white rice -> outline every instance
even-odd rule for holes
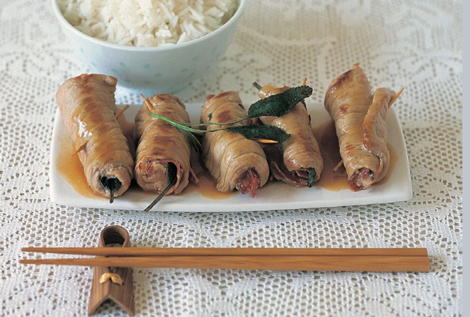
[[[186,42],[203,36],[217,29],[230,19],[237,7],[237,0],[57,0],[64,16],[74,27],[86,34],[101,40],[120,45],[142,47],[153,47]]]

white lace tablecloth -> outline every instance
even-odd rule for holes
[[[26,246],[96,246],[100,231],[107,225],[118,224],[129,230],[133,246],[192,247],[335,247],[426,247],[431,257],[431,273],[387,273],[287,272],[185,269],[134,269],[136,316],[458,316],[462,314],[462,244],[462,161],[462,1],[443,0],[419,1],[370,1],[250,0],[233,43],[219,65],[203,78],[176,94],[186,102],[203,102],[207,93],[237,90],[245,100],[257,98],[251,82],[297,85],[306,77],[314,90],[312,102],[322,103],[326,88],[332,79],[358,62],[365,71],[374,87],[381,86],[405,90],[394,107],[402,126],[408,151],[414,196],[410,201],[386,204],[329,208],[226,213],[182,213],[127,211],[68,207],[51,203],[49,196],[49,157],[57,88],[66,79],[88,71],[74,55],[52,14],[50,1],[28,0],[0,0],[0,316],[86,316],[93,270],[86,267],[28,266],[17,263],[24,256],[19,248]],[[107,301],[97,312],[98,316],[123,316],[128,315],[117,305]],[[140,95],[118,90],[118,104],[140,104]]]

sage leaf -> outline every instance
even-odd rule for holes
[[[254,118],[262,116],[275,116],[279,117],[289,112],[295,105],[311,95],[313,93],[313,89],[311,87],[304,85],[301,86],[293,87],[286,90],[278,94],[272,95],[266,98],[259,100],[252,104],[248,110],[248,118]]]
[[[291,135],[286,133],[281,129],[275,126],[255,125],[245,125],[243,126],[227,127],[226,130],[233,132],[238,133],[242,135],[248,139],[262,138],[275,141],[281,143],[288,139]]]

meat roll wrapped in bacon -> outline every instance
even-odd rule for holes
[[[75,149],[79,149],[78,154],[83,167],[85,176],[94,193],[107,198],[112,202],[114,198],[120,196],[129,188],[133,175],[134,162],[125,136],[115,116],[117,110],[114,95],[117,79],[110,76],[95,74],[84,74],[77,77],[69,79],[60,86],[56,94],[57,101],[64,124],[70,135]]]
[[[276,179],[297,186],[306,186],[311,187],[314,183],[320,179],[323,168],[323,162],[318,143],[313,133],[310,123],[310,118],[304,102],[299,102],[286,114],[280,117],[260,117],[261,122],[266,125],[271,125],[279,128],[290,135],[288,139],[280,144],[267,144],[263,145],[268,155],[268,159],[272,175]],[[278,88],[272,85],[267,85],[263,87],[255,84],[260,89],[259,94],[260,98],[265,98],[272,95],[278,94],[288,89],[290,87],[284,87]]]
[[[359,64],[355,64],[351,69],[338,77],[330,84],[326,93],[324,104],[326,109],[330,114],[335,123],[336,133],[338,138],[342,162],[346,170],[348,180],[353,190],[362,190],[370,188],[373,184],[383,179],[386,175],[389,167],[390,155],[387,146],[387,132],[386,115],[389,108],[399,95],[387,88],[379,88],[373,93],[369,82]]]
[[[236,189],[245,194],[250,192],[254,197],[256,189],[265,185],[269,177],[269,168],[264,151],[259,143],[253,140],[249,140],[240,134],[233,132],[224,130],[209,133],[205,133],[202,145],[202,157],[205,164],[208,169],[217,182],[217,190],[224,192]],[[228,91],[215,95],[208,96],[206,101],[202,108],[201,117],[201,123],[222,123],[233,122],[242,119],[248,115],[237,92],[232,91]],[[251,120],[245,120],[232,126],[246,125],[251,124]],[[206,130],[214,130],[221,127],[217,125],[207,125]]]
[[[189,183],[189,177],[191,173],[190,157],[191,155],[191,146],[187,136],[184,132],[160,119],[154,117],[150,115],[150,111],[148,107],[151,107],[151,112],[158,114],[178,123],[187,123],[191,121],[183,103],[178,97],[168,94],[156,94],[147,99],[148,104],[142,106],[135,118],[135,137],[137,142],[135,172],[135,178],[139,186],[146,191],[152,191],[161,193],[166,190],[165,195],[181,193]],[[172,186],[167,190],[167,186],[171,180],[170,177],[176,177]]]

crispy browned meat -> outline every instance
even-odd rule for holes
[[[189,183],[189,177],[191,173],[190,157],[191,151],[191,147],[188,138],[184,132],[161,120],[150,115],[150,112],[146,105],[143,105],[136,116],[135,136],[137,143],[135,173],[135,178],[139,186],[146,191],[162,192],[167,186],[169,181],[168,172],[169,164],[173,164],[176,169],[177,182],[167,191],[166,195],[173,194],[177,194],[184,190]],[[156,94],[148,99],[152,107],[152,112],[163,116],[177,123],[188,123],[190,119],[185,106],[181,100],[177,97],[169,94]]]
[[[369,82],[359,64],[355,64],[351,69],[338,77],[330,84],[326,93],[324,106],[334,120],[340,148],[340,153],[348,176],[348,180],[354,190],[361,190],[370,188],[372,184],[380,181],[387,175],[390,157],[387,145],[387,133],[386,114],[396,93],[388,88],[378,88],[373,94]]]
[[[265,185],[269,176],[269,169],[266,157],[260,144],[255,141],[247,139],[240,134],[228,131],[218,131],[205,134],[203,142],[202,156],[205,164],[208,169],[217,182],[217,190],[225,192],[237,189],[244,193],[251,192],[253,196],[256,189]],[[243,108],[241,100],[237,92],[231,91],[227,91],[214,96],[209,96],[202,108],[201,117],[201,123],[207,123],[211,122],[218,123],[223,123],[232,122],[244,118],[247,114],[246,110]],[[221,127],[214,125],[210,125],[205,128],[210,131]],[[235,125],[246,125],[251,123],[251,120],[246,120]]]
[[[267,152],[272,175],[277,179],[296,186],[311,186],[320,179],[323,168],[323,162],[318,143],[314,135],[310,122],[310,118],[304,103],[300,102],[292,108],[290,112],[280,117],[260,117],[263,124],[275,126],[279,128],[290,135],[288,139],[279,145],[266,145]],[[285,91],[289,87],[284,87],[278,88],[271,85],[266,85],[260,89],[259,96],[263,98]],[[309,180],[309,173],[314,173],[313,179]],[[278,150],[280,153],[273,152]]]
[[[121,195],[129,188],[133,175],[134,162],[129,150],[129,146],[120,126],[115,117],[116,109],[114,94],[117,81],[114,77],[96,74],[84,74],[77,77],[69,79],[60,86],[57,92],[56,97],[63,121],[72,139],[74,148],[78,149],[86,144],[78,153],[88,184],[96,194],[109,198],[112,191],[115,198]]]

